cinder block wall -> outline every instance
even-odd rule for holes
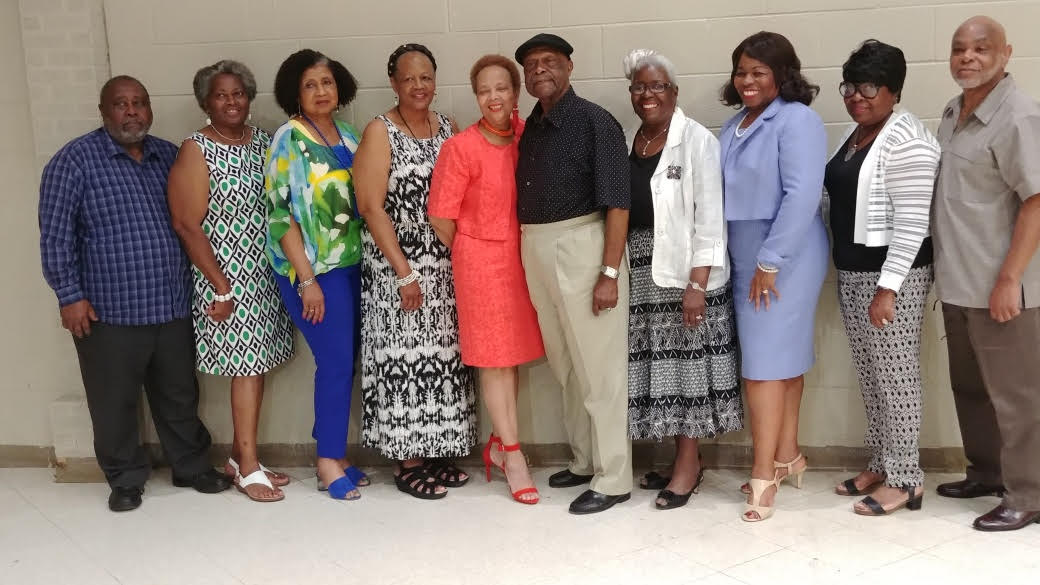
[[[1005,23],[1015,50],[1010,68],[1026,91],[1040,97],[1040,39],[1033,30],[1040,19],[1040,1],[942,3],[917,0],[529,0],[525,2],[476,0],[290,1],[26,0],[3,2],[6,50],[0,62],[19,111],[14,140],[23,159],[16,169],[15,213],[5,214],[5,237],[19,271],[6,290],[3,308],[20,326],[5,329],[1,357],[6,375],[0,389],[8,407],[0,411],[0,445],[52,445],[47,408],[57,396],[82,396],[72,344],[58,327],[53,299],[39,275],[34,214],[39,167],[64,141],[97,125],[96,90],[109,74],[131,74],[141,79],[152,93],[156,135],[178,142],[204,122],[190,90],[194,70],[221,58],[237,58],[252,67],[262,91],[253,108],[253,122],[270,130],[285,120],[270,95],[274,75],[283,57],[302,47],[316,48],[343,62],[360,81],[358,98],[342,116],[359,127],[393,104],[385,72],[386,56],[401,42],[421,42],[433,49],[439,64],[436,109],[455,116],[463,126],[478,118],[468,79],[469,65],[483,53],[511,54],[517,45],[537,31],[552,31],[574,44],[574,85],[578,93],[607,107],[625,126],[635,123],[621,71],[620,59],[632,47],[650,47],[662,51],[677,64],[683,110],[715,129],[733,112],[718,103],[718,89],[728,76],[730,51],[744,36],[763,29],[787,34],[798,51],[808,76],[824,89],[815,104],[834,142],[848,118],[837,92],[841,64],[860,41],[873,37],[902,47],[910,63],[903,104],[934,125],[955,89],[946,64],[950,36],[959,22],[975,14],[989,14]],[[861,402],[836,301],[833,278],[827,283],[817,316],[818,364],[808,377],[803,407],[802,442],[812,446],[860,446],[864,427]],[[270,377],[260,442],[298,445],[310,441],[312,358],[302,343],[297,359]],[[950,395],[939,313],[928,311],[923,359],[926,397],[923,447],[957,447],[960,441]],[[522,440],[543,443],[564,443],[557,387],[544,363],[523,369]],[[226,380],[204,377],[203,414],[218,442],[230,442],[231,432]],[[722,437],[722,443],[747,443],[746,433]],[[534,102],[525,95],[520,108],[528,111]],[[15,47],[17,22],[24,47]],[[359,412],[355,407],[351,423],[355,434]]]

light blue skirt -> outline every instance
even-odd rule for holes
[[[743,378],[751,380],[781,380],[804,375],[814,364],[814,329],[816,310],[829,262],[829,242],[822,218],[817,214],[806,233],[801,251],[782,268],[777,277],[776,287],[781,299],[772,298],[769,310],[762,307],[756,312],[753,304],[748,302],[750,283],[757,266],[756,258],[772,224],[772,220],[727,221],[737,330],[741,354],[741,373]]]

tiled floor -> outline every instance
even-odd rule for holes
[[[311,469],[287,469],[297,480],[286,489],[287,499],[275,504],[253,504],[235,490],[211,497],[171,486],[164,469],[148,484],[143,506],[137,511],[115,515],[106,509],[107,486],[99,484],[53,484],[50,469],[0,469],[0,584],[168,585],[478,584],[482,585],[615,584],[878,584],[1037,583],[1040,579],[1040,525],[1007,534],[979,534],[970,528],[971,520],[997,503],[995,498],[957,502],[928,494],[922,512],[902,511],[888,518],[863,518],[850,512],[851,500],[831,494],[832,485],[846,473],[811,472],[802,491],[784,485],[775,517],[755,526],[739,520],[741,471],[709,471],[702,491],[683,509],[663,512],[652,509],[653,492],[637,491],[631,501],[605,513],[586,517],[568,516],[566,506],[582,489],[542,490],[543,502],[533,507],[512,503],[500,478],[488,485],[480,477],[438,502],[417,501],[395,491],[388,470],[378,470],[360,502],[337,502],[315,491]],[[543,487],[551,470],[538,470],[536,479]],[[954,476],[928,476],[930,487]]]

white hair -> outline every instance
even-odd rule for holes
[[[654,67],[660,69],[665,72],[669,82],[676,86],[678,85],[674,65],[667,57],[651,49],[633,49],[623,58],[623,70],[626,78],[631,81],[637,72],[647,67]]]

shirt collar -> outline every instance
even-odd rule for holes
[[[1010,73],[1005,73],[1003,79],[996,85],[976,108],[972,115],[984,124],[988,124],[996,113],[1017,86]],[[959,118],[960,111],[963,106],[963,95],[952,101],[945,111],[943,116]]]
[[[105,128],[102,127],[97,130],[102,136],[101,140],[105,143],[109,158],[114,158],[118,156],[124,156],[130,158],[130,156],[126,149],[117,143],[115,141]],[[149,160],[158,158],[158,154],[153,144],[154,140],[151,135],[146,135],[142,142],[142,157],[141,161]]]
[[[562,126],[568,112],[577,103],[577,96],[574,91],[573,86],[569,86],[567,90],[544,118],[542,116],[542,108],[541,101],[535,104],[531,117],[535,120],[539,120],[543,122],[548,122],[558,128]]]

